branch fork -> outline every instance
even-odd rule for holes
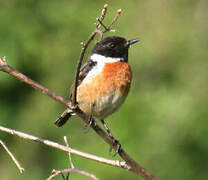
[[[111,23],[107,26],[103,25],[103,21],[106,15],[108,5],[105,5],[97,22],[95,26],[95,30],[91,34],[86,41],[82,43],[82,46],[80,54],[77,65],[77,69],[76,71],[74,85],[72,91],[72,101],[67,100],[61,96],[58,95],[49,89],[43,86],[21,73],[9,66],[6,61],[6,58],[0,58],[0,71],[5,72],[18,79],[28,84],[34,88],[41,91],[44,94],[49,96],[53,99],[73,110],[87,125],[89,122],[89,116],[88,116],[80,110],[77,104],[77,98],[76,100],[77,93],[78,79],[80,70],[85,53],[88,46],[98,33],[102,39],[104,33],[109,32],[116,31],[111,29],[112,25],[117,21],[121,14],[121,10],[118,10],[116,14]],[[100,162],[108,164],[114,166],[123,168],[135,173],[136,174],[143,177],[147,180],[157,180],[157,179],[128,155],[123,149],[118,153],[123,160],[123,162],[110,160],[107,160],[104,158],[82,152],[72,149],[67,146],[68,145],[64,146],[52,141],[46,140],[30,135],[20,132],[4,127],[0,126],[0,131],[2,131],[24,138],[45,144],[54,148],[61,149],[61,150],[69,153],[69,156],[71,156],[71,153],[90,159]],[[112,139],[108,136],[106,132],[101,129],[96,123],[92,123],[91,126],[96,133],[107,143],[116,151],[117,147],[114,143]],[[57,172],[58,174],[62,174],[65,172],[70,173],[78,170],[74,168],[70,168],[72,169],[63,170]],[[104,28],[104,30],[100,30],[100,26]]]

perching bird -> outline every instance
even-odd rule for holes
[[[96,44],[92,50],[89,59],[81,69],[80,71],[78,84],[77,91],[77,100],[79,108],[85,113],[90,116],[98,118],[103,124],[107,131],[110,136],[114,139],[109,129],[105,123],[104,120],[106,117],[116,111],[123,103],[126,98],[130,88],[132,76],[131,68],[128,62],[128,50],[131,45],[139,41],[139,39],[128,40],[122,37],[116,36],[109,36],[96,43]],[[60,127],[66,123],[73,113],[70,109],[66,109],[60,117],[56,120],[55,124]]]

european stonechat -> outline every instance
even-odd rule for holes
[[[106,117],[116,111],[123,103],[126,98],[130,88],[132,78],[132,74],[130,66],[128,63],[128,50],[131,45],[139,41],[139,39],[128,40],[122,37],[116,36],[109,36],[96,43],[90,54],[88,61],[83,66],[80,71],[78,84],[77,91],[77,100],[79,108],[85,113],[90,116],[98,118],[103,124],[107,131],[109,135],[113,138],[113,137],[104,121]],[[56,120],[55,124],[59,127],[66,123],[66,122],[73,113],[70,109],[66,109],[62,115]]]

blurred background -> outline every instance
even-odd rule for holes
[[[6,56],[10,65],[59,94],[67,98],[74,76],[76,62],[81,48],[80,42],[85,40],[94,28],[95,18],[99,16],[104,4],[109,3],[108,14],[104,22],[108,24],[120,7],[123,11],[122,16],[114,27],[118,31],[114,33],[109,33],[106,35],[118,35],[130,38],[140,37],[141,41],[130,49],[129,59],[133,72],[133,81],[130,93],[125,103],[118,112],[107,118],[107,122],[113,133],[128,153],[143,166],[160,179],[171,180],[203,180],[208,179],[208,93],[208,4],[207,0],[158,0],[101,1],[89,0],[23,0],[19,1],[9,0],[0,2],[0,56]],[[71,118],[69,122],[61,128],[57,128],[53,123],[65,107],[55,101],[5,73],[0,72],[0,125],[4,126],[62,143],[65,135],[69,138],[69,142],[72,148],[110,158],[108,152],[109,146],[91,130],[86,135],[83,131],[84,122],[76,117]],[[24,173],[20,174],[17,169],[4,150],[0,146],[0,169],[1,179],[7,180],[46,179],[53,169],[63,169],[69,167],[67,154],[40,144],[25,140],[0,131],[0,137],[15,155],[25,169]],[[94,174],[102,180],[143,179],[130,172],[91,161],[72,155],[73,161],[76,167]],[[75,174],[71,174],[72,180],[84,180],[88,178]],[[112,159],[119,159],[118,156]],[[57,176],[57,180],[62,178]]]

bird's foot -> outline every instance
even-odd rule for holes
[[[85,124],[83,128],[83,129],[85,133],[89,132],[91,124],[92,125],[94,121],[94,120],[92,116],[93,115],[90,115],[88,120],[88,124]]]
[[[117,146],[115,152],[112,156],[114,157],[119,153],[123,150],[122,149],[121,145],[118,140],[114,139],[113,138],[114,144],[115,145]],[[111,147],[110,146],[109,153],[111,155],[113,148]]]

